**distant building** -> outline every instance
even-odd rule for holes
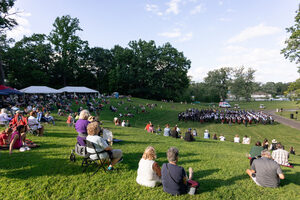
[[[260,92],[256,92],[251,95],[251,98],[255,101],[265,101],[270,99],[271,97],[272,99],[272,95],[264,92],[258,91]]]

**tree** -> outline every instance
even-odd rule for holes
[[[68,83],[72,83],[76,77],[78,77],[79,68],[81,63],[80,61],[81,53],[82,55],[89,44],[85,41],[81,40],[79,36],[75,35],[77,31],[83,31],[79,26],[79,20],[76,18],[72,18],[68,15],[65,16],[59,17],[55,19],[54,25],[53,23],[54,28],[51,32],[48,38],[54,47],[55,53],[54,59],[55,61],[55,75],[54,80],[56,81],[62,79],[63,81],[62,83],[58,82],[58,84],[66,86]]]
[[[113,55],[112,57],[112,53],[110,50],[99,47],[95,47],[88,50],[87,67],[92,74],[95,74],[97,80],[95,85],[97,85],[97,90],[102,92],[109,92],[109,71],[111,70]]]
[[[21,40],[15,43],[13,47],[8,49],[4,57],[4,63],[7,69],[7,77],[8,81],[11,86],[19,88],[28,86],[33,85],[50,85],[50,75],[52,71],[53,64],[52,59],[53,55],[53,51],[50,44],[46,39],[46,35],[42,34],[34,34],[29,37],[25,37]]]
[[[205,77],[204,81],[209,89],[211,94],[215,93],[219,95],[220,100],[224,101],[226,99],[230,84],[231,84],[231,76],[232,68],[224,67],[222,68],[211,71],[208,72],[207,77]]]
[[[15,1],[16,0],[1,0],[0,3],[0,37],[3,37],[6,30],[11,30],[15,25],[16,27],[17,23],[16,20],[11,17],[17,13],[11,13],[9,12],[14,5]],[[0,83],[1,85],[4,84],[5,74],[3,67],[2,60],[3,47],[1,44],[0,49]]]
[[[273,82],[268,82],[266,83],[261,86],[261,90],[266,93],[271,94],[273,98],[277,95],[277,88],[275,83]]]
[[[251,68],[248,68],[246,71],[244,67],[240,67],[240,68],[234,70],[234,79],[231,85],[231,90],[232,94],[236,95],[237,99],[241,98],[239,97],[243,97],[247,100],[245,101],[250,101],[251,97],[251,95],[254,91],[255,87],[254,76],[255,70]]]
[[[294,82],[293,82],[289,85],[288,89],[285,93],[285,95],[289,96],[291,99],[296,100],[294,99],[299,99],[300,97],[300,78],[298,79]]]
[[[140,40],[138,41],[133,41],[129,42],[128,48],[123,48],[119,46],[115,46],[111,51],[113,56],[112,68],[109,72],[109,82],[110,91],[115,90],[125,94],[130,94],[139,97],[155,99],[170,99],[177,100],[182,97],[184,91],[188,88],[189,80],[187,76],[187,72],[190,67],[190,61],[180,52],[168,43],[157,47],[154,41],[146,41]]]
[[[296,11],[295,22],[294,26],[288,27],[290,28],[286,28],[287,32],[291,34],[288,40],[284,41],[287,46],[283,49],[281,51],[282,54],[284,54],[284,56],[287,60],[288,57],[291,62],[295,61],[297,63],[295,64],[300,64],[300,3],[299,6],[298,10]],[[298,71],[300,74],[300,66],[298,66]]]

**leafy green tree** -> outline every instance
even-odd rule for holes
[[[54,82],[55,80],[58,85],[62,85],[66,86],[69,82],[70,83],[74,82],[74,78],[78,77],[79,68],[82,63],[80,59],[84,53],[87,48],[88,44],[86,41],[81,40],[79,36],[76,35],[77,32],[83,30],[79,26],[79,20],[76,18],[72,18],[68,15],[65,16],[59,17],[55,19],[54,25],[53,23],[54,28],[51,32],[48,38],[54,47],[55,53],[54,59],[55,61],[55,77]],[[62,82],[58,82],[58,81],[62,79]]]
[[[216,93],[214,94],[218,94],[220,100],[225,100],[227,96],[228,91],[231,83],[231,76],[232,68],[226,67],[225,67],[211,71],[208,72],[207,77],[205,77],[204,81],[209,89],[210,93],[209,91],[210,94]]]
[[[287,59],[288,57],[291,62],[295,61],[297,63],[295,64],[300,64],[300,3],[296,12],[295,20],[295,24],[292,26],[286,29],[288,33],[290,33],[291,34],[288,40],[284,41],[287,46],[283,49],[281,51],[282,55],[283,53],[286,59]],[[300,74],[300,66],[298,66],[298,71]]]
[[[5,37],[4,34],[6,30],[11,30],[15,25],[16,27],[17,23],[15,19],[12,16],[16,14],[17,13],[11,13],[9,12],[14,5],[15,1],[16,0],[1,0],[0,3],[0,35],[2,42]],[[0,84],[4,84],[5,74],[3,67],[2,58],[2,54],[5,50],[5,46],[2,46],[2,43],[0,46]]]
[[[293,82],[288,86],[288,90],[285,93],[285,95],[289,96],[292,100],[299,99],[300,97],[300,78],[298,79],[294,82]]]
[[[284,95],[284,93],[288,88],[290,84],[291,83],[286,83],[279,82],[275,83],[276,85],[276,95]]]
[[[273,98],[277,95],[277,88],[275,83],[273,82],[268,82],[266,83],[261,86],[261,90],[266,93],[271,94]]]
[[[231,85],[231,91],[237,98],[238,99],[241,97],[243,97],[247,100],[245,101],[250,101],[251,97],[251,94],[255,91],[255,87],[254,76],[255,70],[251,68],[248,68],[247,70],[243,67],[241,67],[234,70],[234,79]]]
[[[52,70],[53,64],[52,60],[53,52],[50,43],[46,39],[46,35],[42,34],[34,34],[29,37],[25,37],[21,40],[15,43],[15,45],[7,51],[4,58],[4,62],[7,67],[8,71],[7,76],[9,84],[14,87],[21,88],[32,85],[50,85],[50,75]]]
[[[86,65],[90,72],[91,73],[95,75],[96,81],[95,85],[97,85],[97,90],[103,93],[105,92],[109,92],[109,71],[111,70],[113,55],[112,57],[112,53],[110,50],[99,47],[95,47],[90,49],[87,51],[88,56]]]

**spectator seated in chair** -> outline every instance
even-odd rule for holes
[[[97,152],[101,160],[102,159],[106,159],[110,157],[111,157],[111,162],[108,168],[108,170],[113,170],[113,166],[120,161],[122,161],[122,151],[119,149],[112,149],[112,147],[107,144],[105,140],[98,135],[100,131],[99,123],[97,122],[91,122],[93,123],[89,123],[87,127],[87,131],[88,137],[87,135],[86,140],[94,144],[96,148],[96,152],[95,151],[95,150],[89,147],[87,147],[87,152],[91,154],[89,158],[94,159],[94,160],[98,158],[97,155],[95,155]],[[111,153],[111,156],[108,155]]]
[[[33,131],[36,131],[39,136],[42,136],[44,131],[44,127],[39,123],[36,117],[36,112],[32,111],[31,110],[30,115],[28,118],[28,124],[29,128]]]
[[[90,115],[88,111],[86,110],[82,110],[80,113],[79,119],[77,121],[75,125],[75,130],[76,130],[78,134],[77,138],[77,142],[78,142],[80,146],[86,146],[85,142],[83,141],[86,139],[87,133],[87,127],[90,122],[89,123],[88,119]]]
[[[16,127],[20,125],[22,125],[27,126],[28,124],[27,118],[25,118],[20,110],[18,110],[13,118],[10,122],[10,126],[14,131]]]
[[[10,123],[8,122],[12,119],[9,117],[8,118],[7,110],[4,108],[1,109],[0,118],[0,125],[2,125],[6,126]]]

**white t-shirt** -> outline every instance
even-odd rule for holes
[[[32,130],[36,130],[40,128],[42,128],[42,127],[38,121],[37,118],[36,118],[32,116],[28,117],[28,125]]]
[[[240,138],[238,137],[234,137],[234,143],[240,143]]]
[[[151,160],[146,160],[142,158],[139,163],[138,171],[136,180],[138,184],[143,185],[149,187],[155,187],[157,182],[161,182],[160,178],[158,177],[156,173],[153,169],[153,165],[155,161]]]
[[[247,137],[243,137],[243,141],[242,144],[250,144],[250,138],[249,137],[245,138]]]
[[[125,122],[124,120],[121,124],[122,127],[125,127]]]
[[[85,139],[95,144],[96,150],[97,152],[101,152],[108,147],[108,145],[104,139],[97,135],[92,136],[88,135]],[[108,157],[108,154],[105,152],[99,154],[100,159],[104,159]],[[92,148],[87,147],[87,152],[90,153],[96,153],[94,149]],[[95,154],[94,154],[89,157],[92,159],[97,159],[97,155]]]
[[[220,141],[225,141],[226,138],[223,136],[221,136],[219,137]]]

